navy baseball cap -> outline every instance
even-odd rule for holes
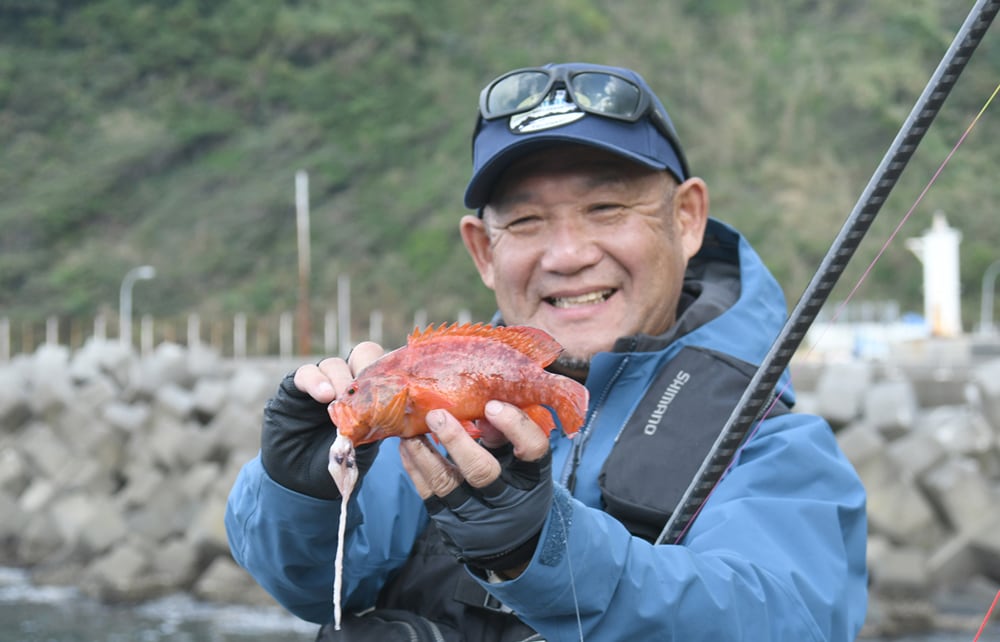
[[[640,75],[630,69],[583,63],[565,63],[511,71],[494,80],[482,91],[476,128],[472,142],[473,172],[463,200],[468,208],[477,209],[487,204],[496,181],[512,162],[532,152],[556,143],[576,143],[603,149],[653,169],[669,171],[680,183],[690,176],[685,156],[665,108]]]

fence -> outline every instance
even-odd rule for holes
[[[410,325],[400,319],[387,330],[384,315],[376,310],[370,314],[367,327],[362,333],[354,334],[349,319],[339,316],[335,309],[326,312],[318,329],[304,342],[296,334],[297,326],[294,314],[290,312],[274,315],[256,315],[236,314],[229,318],[202,319],[200,315],[192,314],[183,319],[155,319],[148,315],[141,317],[129,338],[141,354],[148,354],[161,342],[172,342],[190,346],[207,345],[223,356],[237,358],[274,356],[289,357],[299,354],[346,355],[357,341],[372,340],[391,348],[405,342],[405,335],[414,327],[424,327],[429,323],[425,310],[417,310]],[[77,318],[67,319],[51,316],[45,320],[12,322],[9,318],[0,317],[0,361],[6,361],[18,354],[29,354],[42,344],[65,345],[72,349],[80,348],[91,336],[98,339],[118,338],[125,341],[114,319],[99,313],[91,322]],[[446,321],[468,322],[472,318],[469,310],[459,310],[455,318]],[[338,328],[347,328],[347,332],[339,332]],[[351,335],[361,337],[355,341]]]

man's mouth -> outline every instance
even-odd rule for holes
[[[579,306],[589,305],[602,302],[606,300],[615,293],[615,289],[608,289],[572,296],[546,297],[545,301],[551,305],[558,308],[567,308]]]

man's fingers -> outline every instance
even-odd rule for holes
[[[328,403],[334,400],[338,394],[331,378],[331,367],[327,362],[337,361],[329,359],[320,363],[327,363],[325,371],[315,364],[307,364],[298,368],[294,376],[294,385],[320,403]],[[343,367],[346,371],[346,362]]]
[[[469,484],[477,488],[485,487],[498,478],[501,472],[499,462],[467,433],[461,424],[449,413],[443,410],[433,410],[427,414],[426,421],[428,426],[447,451],[458,470]],[[441,495],[435,488],[435,494]]]
[[[383,355],[385,351],[379,344],[370,341],[366,341],[358,344],[351,352],[347,361],[353,375],[356,376],[365,368]]]
[[[549,448],[548,438],[544,431],[536,424],[519,408],[511,404],[492,400],[486,404],[485,415],[488,422],[514,446],[514,455],[517,459],[529,462],[536,461],[545,455]]]
[[[413,437],[400,440],[400,453],[403,466],[413,481],[419,495],[423,500],[433,495],[441,497],[451,492],[462,483],[462,478],[451,463],[446,460],[428,440],[425,436]]]
[[[300,367],[295,373],[294,382],[297,388],[322,403],[328,403],[343,395],[359,372],[383,355],[385,349],[373,342],[362,342],[356,346],[347,360],[335,357],[325,359],[316,364],[307,364]]]

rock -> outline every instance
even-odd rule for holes
[[[73,465],[75,459],[74,454],[67,446],[65,442],[50,425],[39,422],[34,422],[25,428],[24,433],[19,441],[21,451],[29,461],[34,472],[44,478],[51,479],[58,476],[66,466]]]
[[[193,392],[193,409],[199,416],[209,418],[216,416],[227,402],[229,394],[229,385],[226,381],[218,379],[208,379],[202,378],[196,383]]]
[[[195,406],[194,398],[191,392],[173,382],[168,382],[159,387],[153,392],[154,398],[154,406],[157,411],[168,414],[173,418],[184,421],[191,416]]]
[[[945,373],[939,370],[928,372],[919,370],[912,373],[909,380],[914,390],[915,395],[924,409],[940,406],[948,406],[963,405],[969,402],[974,388],[966,373],[953,371]]]
[[[826,418],[834,427],[846,425],[860,416],[865,396],[869,389],[873,373],[872,365],[862,360],[827,364],[816,383],[819,414]]]
[[[47,512],[37,512],[24,509],[22,501],[21,510],[25,518],[21,525],[20,536],[15,544],[16,550],[14,554],[16,565],[29,567],[46,561],[62,549],[65,544],[52,520],[51,515]]]
[[[30,483],[30,472],[24,456],[12,446],[0,447],[0,492],[9,497],[15,499],[20,496]]]
[[[896,542],[905,542],[920,546],[933,546],[943,534],[943,528],[937,521],[936,516],[930,504],[917,487],[914,478],[907,476],[884,452],[866,461],[865,465],[857,468],[868,494],[868,518],[871,532],[885,535]]]
[[[148,450],[144,455],[150,457],[153,461],[167,470],[185,471],[197,462],[208,460],[213,447],[213,438],[196,423],[192,421],[181,421],[172,416],[159,415],[154,421],[149,437],[144,443],[135,443],[135,447]]]
[[[995,582],[1000,582],[1000,538],[996,537],[1000,529],[1000,515],[991,512],[978,529],[970,535],[970,544],[975,554],[979,573]]]
[[[24,513],[14,497],[0,489],[0,513],[3,517],[0,521],[0,565],[10,565],[17,562],[16,556],[17,542],[21,534],[23,524],[27,517]]]
[[[31,416],[31,407],[28,402],[27,389],[27,378],[14,363],[0,365],[0,434],[14,431],[28,421]]]
[[[266,376],[259,370],[248,367],[242,367],[237,370],[229,381],[229,398],[231,402],[240,404],[244,407],[262,409],[266,401],[273,396],[280,381]]]
[[[904,435],[913,427],[918,411],[917,400],[912,386],[909,381],[901,379],[874,383],[864,396],[863,407],[863,415],[866,422],[891,439]]]
[[[201,570],[201,563],[196,547],[192,546],[186,539],[174,538],[163,544],[151,558],[152,572],[156,577],[158,585],[189,590]]]
[[[982,520],[993,513],[999,497],[983,477],[976,461],[968,458],[953,457],[923,476],[923,484],[927,491],[929,497],[953,531],[960,532],[968,528],[978,528]]]
[[[125,538],[128,532],[125,522],[111,498],[99,495],[92,496],[81,493],[74,493],[57,498],[53,503],[50,512],[53,522],[60,533],[63,541],[81,548],[80,554],[86,557],[106,551],[113,545]]]
[[[926,570],[931,582],[937,586],[949,586],[964,581],[976,575],[978,568],[977,552],[972,545],[972,537],[970,531],[966,530],[953,535],[927,557]]]
[[[274,605],[275,601],[240,567],[228,557],[218,557],[211,564],[195,585],[193,590],[195,595],[201,599],[213,602],[230,603],[239,603],[257,605]]]
[[[63,346],[44,344],[37,349],[31,360],[28,402],[34,414],[41,417],[46,417],[74,401],[74,387],[69,376],[69,349]]]
[[[983,411],[991,424],[995,429],[1000,429],[1000,359],[995,359],[975,366],[973,370],[972,381],[981,395]]]
[[[982,455],[995,448],[997,440],[993,430],[986,419],[977,411],[966,406],[942,406],[928,410],[918,421],[918,429],[929,432],[951,453],[973,455]]]
[[[212,558],[228,554],[228,541],[224,523],[224,519],[226,507],[226,497],[220,493],[215,493],[201,504],[197,513],[186,533],[186,544],[202,558]]]
[[[130,603],[142,601],[162,594],[152,576],[149,552],[130,541],[116,547],[87,566],[81,579],[80,587],[83,593],[100,600],[115,603]]]
[[[918,478],[926,472],[947,459],[948,453],[942,444],[925,433],[917,432],[912,432],[893,441],[887,445],[887,453],[892,462],[897,466],[910,478]]]
[[[135,385],[138,391],[147,394],[153,394],[168,384],[174,384],[187,388],[191,382],[187,353],[183,347],[175,343],[165,342],[158,345],[150,356],[140,362],[138,370],[138,375]]]
[[[260,445],[260,439],[262,419],[262,407],[253,407],[230,403],[222,409],[218,415],[206,426],[206,432],[212,442],[212,450],[221,460],[225,460],[231,452],[236,451],[257,450]]]
[[[871,575],[873,586],[877,588],[882,595],[894,598],[906,597],[907,598],[924,597],[930,594],[931,587],[926,565],[926,557],[923,551],[912,547],[894,547],[890,546],[882,550],[872,561]]]
[[[152,413],[151,408],[145,403],[130,404],[116,401],[106,405],[101,414],[103,420],[109,425],[126,434],[138,433],[144,430],[151,419]]]

